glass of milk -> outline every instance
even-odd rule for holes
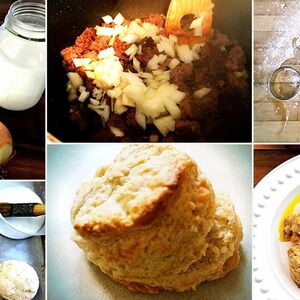
[[[45,1],[39,0],[34,2],[19,0],[12,5],[5,19],[4,23],[0,28],[0,107],[10,110],[18,111],[27,109],[35,105],[39,100],[45,88],[45,60],[46,54],[45,35]]]

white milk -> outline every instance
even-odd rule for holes
[[[11,33],[2,26],[0,28],[0,107],[11,110],[25,110],[35,105],[39,100],[45,88],[45,42],[37,42],[24,39]]]

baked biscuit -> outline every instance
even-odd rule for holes
[[[215,205],[215,197],[211,184],[190,157],[170,145],[131,145],[124,148],[112,164],[99,169],[97,176],[85,183],[78,189],[72,210],[73,239],[84,251],[90,261],[99,266],[102,271],[131,290],[155,293],[161,289],[181,291],[193,289],[200,283],[207,280],[213,280],[223,276],[237,265],[239,258],[238,249],[241,236],[241,227],[232,205],[226,198],[220,198],[217,211]]]

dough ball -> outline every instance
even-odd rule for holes
[[[0,297],[7,300],[28,300],[33,299],[37,292],[39,287],[39,281],[38,276],[35,270],[31,266],[24,262],[14,260],[10,260],[0,264]]]

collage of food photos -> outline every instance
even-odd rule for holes
[[[171,0],[0,0],[0,300],[300,300],[300,0]]]

